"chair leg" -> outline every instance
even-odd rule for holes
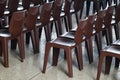
[[[12,40],[11,41],[11,49],[15,50],[17,46],[17,41],[18,40],[14,39]]]
[[[95,36],[96,40],[95,39],[97,46],[99,55],[100,55],[100,51],[102,48],[102,40],[101,42],[102,35],[103,34],[99,33]]]
[[[57,66],[58,60],[60,49],[61,48],[57,48],[53,47],[53,61],[52,66]]]
[[[105,65],[105,74],[109,74],[111,65],[112,59],[112,57],[106,56]]]
[[[57,36],[62,35],[62,31],[61,22],[60,20],[56,21],[55,20],[55,25]]]
[[[119,27],[118,22],[114,27],[115,30],[116,40],[119,39]]]
[[[85,42],[87,43],[87,47],[86,45],[88,52],[87,50],[89,62],[91,64],[93,61],[93,52],[92,45],[92,41],[93,40],[89,39]]]
[[[83,64],[82,51],[82,45],[81,44],[75,48],[77,49],[76,52],[77,50],[76,55],[78,63],[79,70],[82,70],[83,68]]]
[[[43,69],[42,73],[45,73],[47,64],[48,59],[49,55],[50,48],[51,48],[49,43],[46,44],[45,53],[44,60]]]
[[[2,43],[0,41],[0,56],[2,56]]]
[[[21,61],[22,63],[24,58],[25,60],[25,52],[24,45],[24,41],[23,34],[21,34],[19,38],[18,36],[18,43],[20,54]]]
[[[34,53],[39,53],[39,41],[37,33],[36,32],[38,31],[31,31],[31,36],[33,48]]]
[[[71,55],[71,49],[67,48],[69,49],[64,50],[66,51],[66,56],[68,68],[68,73],[69,77],[73,77],[73,73],[72,64],[72,55],[71,57],[72,53]]]
[[[97,76],[96,80],[100,80],[100,77],[102,69],[102,65],[104,57],[103,53],[104,55],[104,52],[101,52],[100,54],[98,66]]]
[[[26,43],[28,46],[30,42],[30,38],[31,34],[32,33],[28,32],[26,34]]]
[[[119,68],[119,65],[120,59],[116,58],[115,59],[115,68]]]
[[[47,42],[51,40],[51,29],[49,25],[45,25],[47,26],[44,26],[45,31],[46,39]]]
[[[4,61],[4,65],[5,67],[9,67],[9,63],[8,54],[8,41],[5,37],[2,41],[3,53]]]

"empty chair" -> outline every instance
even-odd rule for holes
[[[114,10],[114,6],[109,6],[106,11],[106,16],[105,14],[103,25],[104,23],[103,33],[104,35],[106,30],[106,35],[107,43],[108,45],[112,43],[113,41],[112,33],[113,35],[112,31],[112,27],[111,24],[113,12]],[[105,31],[104,32],[104,30],[105,30]]]
[[[83,40],[86,41],[86,46],[88,53],[89,63],[92,63],[93,61],[93,55],[92,44],[91,40],[92,42],[91,38],[93,35],[93,27],[96,16],[95,14],[88,16],[88,21],[89,23],[85,29],[84,33],[85,31],[84,35],[87,37]],[[74,28],[70,31],[65,33],[66,34],[61,35],[61,37],[66,37],[72,39],[74,39],[75,35],[75,33],[77,28],[78,27]]]
[[[106,14],[106,10],[100,10],[102,11],[98,11],[95,22],[95,27],[94,25],[95,34],[94,32],[95,37],[98,50],[98,53],[100,53],[100,51],[102,48],[102,33],[103,29],[102,29],[104,18]]]
[[[26,40],[29,39],[30,35],[31,36],[33,47],[34,53],[40,52],[39,51],[39,41],[37,29],[36,25],[37,21],[38,13],[39,6],[32,6],[34,7],[30,7],[26,15],[25,22],[25,28],[27,29],[24,29],[23,33],[26,33]],[[28,34],[28,35],[27,36],[27,34]]]
[[[49,26],[50,22],[51,13],[52,9],[52,4],[54,3],[50,2],[49,3],[45,3],[42,7],[40,13],[40,20],[38,20],[36,25],[39,31],[39,38],[40,38],[42,30],[43,27],[45,31],[46,41],[50,41],[51,39],[51,27]]]
[[[100,52],[99,63],[98,63],[98,72],[97,72],[97,77],[96,80],[100,80],[100,75],[102,70],[102,65],[103,65],[104,57],[106,61],[105,61],[105,74],[109,74],[110,71],[111,63],[112,62],[112,57],[114,57],[118,59],[118,62],[119,62],[120,59],[120,47],[119,46],[109,46],[105,48]],[[118,63],[118,64],[120,64]]]
[[[74,48],[78,49],[77,50],[77,55],[76,53],[78,61],[78,65],[80,70],[83,69],[82,54],[81,49],[83,49],[79,46],[81,46],[81,43],[83,39],[83,33],[82,29],[87,25],[87,20],[84,20],[80,22],[78,26],[77,31],[76,31],[74,40],[72,39],[67,38],[63,38],[59,37],[54,40],[50,41],[46,43],[45,53],[44,60],[43,71],[41,72],[45,73],[48,59],[50,48],[53,47],[54,48],[56,52],[53,53],[53,65],[56,66],[58,61],[59,52],[58,52],[60,48],[64,49],[65,51],[67,61],[68,69],[68,73],[69,77],[73,77],[72,62],[72,55],[71,50]]]
[[[3,57],[4,61],[4,66],[7,67],[9,66],[8,51],[8,41],[13,39],[17,39],[19,48],[21,61],[23,62],[24,57],[25,58],[24,43],[22,31],[23,31],[23,27],[25,16],[25,11],[20,11],[18,12],[14,12],[13,14],[10,22],[9,29],[1,29],[0,32],[0,41],[2,45],[0,46],[2,46],[1,50],[2,48],[2,52],[4,59]]]
[[[53,18],[53,23],[55,23],[55,25],[57,36],[62,35],[62,30],[63,28],[61,24],[62,24],[61,20],[61,16],[60,16],[62,9],[61,11],[62,8],[63,0],[55,0],[53,3],[52,11],[51,15]]]

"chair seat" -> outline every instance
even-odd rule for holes
[[[59,46],[74,46],[75,44],[74,40],[68,38],[58,38],[50,42],[51,44],[54,44],[58,46],[59,45]],[[59,44],[57,45],[57,44]]]
[[[109,53],[110,56],[110,53],[115,54],[120,54],[120,47],[116,46],[109,46],[102,50],[103,51]]]
[[[0,29],[0,37],[10,37],[11,35],[8,30],[9,29]]]

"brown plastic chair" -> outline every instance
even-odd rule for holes
[[[64,7],[62,9],[61,17],[63,17],[64,18],[65,26],[67,32],[71,30],[72,28],[72,21],[70,12],[71,4],[72,0],[66,0],[62,3],[64,3]]]
[[[102,70],[102,66],[104,58],[106,58],[105,65],[105,74],[109,74],[112,60],[112,57],[114,57],[118,59],[119,61],[120,59],[120,47],[118,46],[109,46],[105,48],[100,52],[99,62],[98,65],[98,69],[97,76],[96,80],[100,80],[100,75]]]
[[[38,53],[39,51],[39,41],[37,29],[36,25],[38,14],[38,12],[39,6],[33,6],[35,7],[30,7],[26,15],[25,24],[25,28],[27,29],[24,29],[23,33],[26,33],[26,42],[28,38],[29,40],[30,35],[31,36],[33,47],[34,53]]]
[[[19,48],[21,61],[23,62],[24,57],[25,58],[24,43],[22,31],[23,31],[23,26],[25,15],[25,11],[20,11],[18,12],[14,12],[10,22],[9,29],[1,29],[0,32],[0,41],[2,45],[2,49],[1,47],[3,53],[4,61],[4,65],[5,67],[9,67],[8,51],[8,41],[13,39],[17,39]]]
[[[4,25],[5,21],[5,17],[4,13],[6,4],[6,0],[1,0],[0,3],[0,28],[2,28],[5,24]]]
[[[73,9],[70,9],[70,13],[73,14],[75,14],[77,25],[79,21],[79,17],[81,20],[82,14],[82,13],[84,5],[84,0],[73,0]],[[79,16],[78,18],[78,14],[79,12]],[[72,5],[71,4],[71,6],[72,6]]]
[[[87,38],[83,41],[86,41],[86,46],[88,54],[89,62],[90,63],[94,62],[93,61],[93,55],[92,44],[91,40],[92,42],[91,38],[93,35],[93,26],[95,19],[96,18],[94,14],[90,16],[88,16],[88,22],[90,22],[85,29],[85,33],[83,34],[87,35],[85,37]],[[72,39],[74,39],[76,30],[76,28],[72,29],[71,31],[64,33],[66,34],[61,35],[61,37],[66,37]],[[89,33],[86,33],[87,32]]]
[[[118,25],[120,21],[120,13],[119,15],[120,11],[120,3],[119,5],[115,6],[115,19],[113,20],[114,22],[114,27],[115,31],[116,39],[119,39],[119,25]]]
[[[52,8],[52,4],[54,3],[50,2],[48,3],[46,3],[42,6],[40,14],[40,20],[36,22],[38,23],[36,25],[39,31],[39,38],[40,38],[42,30],[43,27],[45,31],[46,41],[50,41],[51,39],[51,27],[49,26],[51,14]]]
[[[81,45],[82,46],[81,44],[83,40],[83,35],[84,37],[83,30],[85,26],[86,26],[88,22],[87,20],[82,20],[84,21],[80,21],[78,25],[78,27],[75,34],[75,38],[74,39],[66,38],[59,37],[54,40],[50,41],[46,43],[45,53],[44,60],[43,71],[41,72],[45,73],[48,59],[50,48],[53,47],[53,64],[51,65],[55,66],[57,65],[59,53],[59,49],[61,48],[65,50],[66,57],[67,61],[68,69],[68,73],[69,77],[73,77],[72,62],[72,55],[71,50],[74,48],[78,49],[77,50],[76,56],[77,56],[79,70],[82,70],[83,68],[82,53],[82,49]]]
[[[56,0],[53,2],[52,13],[53,14],[51,14],[53,18],[53,23],[55,23],[55,25],[57,36],[62,35],[62,31],[61,20],[61,16],[60,16],[62,9],[61,11],[62,8],[63,0]],[[53,25],[53,24],[52,23],[52,25]]]
[[[95,37],[98,50],[98,53],[100,53],[100,51],[102,48],[102,30],[104,29],[102,29],[104,18],[106,14],[106,10],[100,10],[102,11],[98,11],[97,16],[95,22],[95,27],[94,25],[95,34],[94,32]]]
[[[111,25],[112,17],[114,9],[114,6],[109,6],[106,11],[106,14],[104,18],[104,22],[103,22],[105,26],[103,29],[103,31],[105,30],[106,32],[106,34],[107,45],[110,45],[113,41],[112,36],[113,32],[112,34],[112,29]],[[105,32],[103,32],[104,34]]]

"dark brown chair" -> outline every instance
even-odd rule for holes
[[[100,51],[102,48],[102,30],[104,29],[102,29],[104,18],[106,14],[106,10],[100,10],[102,11],[98,11],[96,18],[94,27],[95,33],[94,32],[95,38],[95,40],[97,45],[98,51],[99,54],[100,52]]]
[[[62,35],[62,29],[63,29],[61,25],[62,24],[61,20],[61,16],[60,16],[62,9],[61,11],[62,8],[63,0],[55,0],[53,3],[52,12],[51,16],[53,17],[53,23],[55,23],[55,25],[57,36]],[[52,23],[52,25],[53,25],[53,24]]]
[[[51,39],[51,27],[49,25],[51,16],[52,6],[53,3],[51,2],[47,3],[46,3],[42,6],[40,14],[40,20],[36,22],[38,23],[36,25],[39,30],[39,38],[40,38],[42,30],[43,27],[45,31],[46,41],[50,41]]]
[[[73,9],[70,9],[70,13],[73,14],[75,14],[77,25],[79,21],[79,17],[80,19],[82,17],[82,13],[84,5],[84,0],[75,0],[71,1],[73,2]],[[78,14],[79,12],[79,16],[78,18]],[[71,6],[72,6],[72,5],[71,4]]]
[[[119,35],[120,37],[119,32],[119,25],[118,25],[120,21],[120,13],[119,15],[120,11],[120,4],[116,6],[115,7],[115,19],[111,20],[114,21],[114,25],[113,23],[115,31],[116,39],[119,39]]]
[[[114,57],[118,59],[118,63],[120,59],[120,47],[118,46],[109,46],[105,48],[100,52],[99,62],[98,65],[98,69],[97,76],[96,80],[100,80],[100,75],[102,70],[102,66],[104,58],[105,58],[106,62],[105,60],[105,74],[109,74],[112,60],[112,57]]]
[[[104,18],[104,22],[103,23],[105,27],[103,29],[103,34],[106,34],[107,45],[110,45],[113,41],[112,33],[113,35],[112,30],[111,23],[114,9],[114,6],[109,6],[106,11],[106,14]]]
[[[71,4],[72,0],[66,0],[62,3],[64,3],[64,7],[62,9],[61,17],[63,17],[64,18],[65,26],[67,32],[71,30],[72,28],[72,21],[70,12]]]
[[[39,6],[33,6],[35,7],[30,7],[26,15],[25,22],[25,28],[23,32],[24,33],[26,33],[26,40],[31,36],[33,47],[34,53],[38,53],[39,51],[39,41],[37,29],[36,25],[38,14],[38,12]],[[27,34],[28,34],[28,35],[27,36]]]
[[[78,49],[77,50],[76,57],[77,55],[78,65],[80,70],[84,69],[83,68],[82,53],[82,49],[81,44],[83,40],[83,35],[84,37],[83,32],[83,30],[85,26],[86,26],[88,22],[87,20],[82,20],[84,21],[80,21],[77,29],[75,34],[75,38],[74,39],[59,37],[54,40],[50,41],[46,43],[45,53],[44,60],[43,71],[41,72],[45,73],[48,59],[50,49],[52,46],[54,50],[53,53],[53,64],[51,65],[55,66],[57,65],[59,53],[59,49],[61,48],[65,50],[66,57],[68,66],[68,73],[69,77],[73,77],[72,62],[72,55],[71,50],[74,48]]]
[[[2,45],[2,46],[1,50],[2,48],[2,52],[4,59],[4,65],[5,67],[9,67],[8,51],[8,41],[13,39],[17,39],[19,48],[21,61],[23,62],[23,60],[25,57],[24,45],[23,34],[22,35],[24,21],[25,15],[25,11],[20,11],[18,12],[14,12],[10,22],[9,29],[1,29],[0,32],[0,41]]]

